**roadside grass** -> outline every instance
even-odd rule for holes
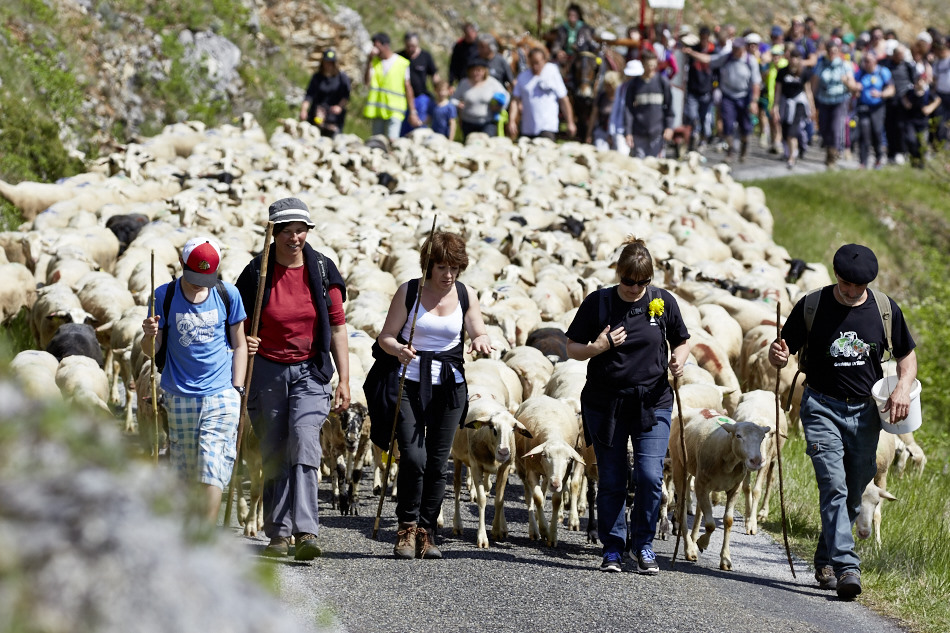
[[[877,285],[890,294],[902,307],[916,341],[924,426],[914,435],[930,459],[922,476],[917,476],[910,465],[902,479],[890,474],[887,489],[899,499],[882,508],[882,545],[877,547],[872,540],[859,542],[856,549],[862,558],[863,602],[923,633],[944,633],[950,629],[950,548],[950,393],[945,387],[950,379],[950,285],[945,274],[950,268],[950,212],[946,204],[946,184],[929,173],[904,168],[872,172],[843,172],[752,182],[764,190],[775,220],[774,239],[794,256],[829,265],[836,249],[845,242],[867,243],[879,257],[881,272]],[[791,547],[795,553],[810,564],[820,529],[817,489],[810,460],[805,454],[801,430],[792,433],[783,451],[786,509]],[[765,527],[781,540],[780,507],[774,502]]]

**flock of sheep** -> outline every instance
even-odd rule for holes
[[[358,472],[375,463],[374,492],[386,494],[379,472],[381,452],[370,448],[362,382],[373,361],[370,350],[398,284],[418,275],[418,248],[437,214],[438,226],[465,236],[471,264],[461,279],[476,290],[496,351],[491,358],[467,359],[466,371],[471,401],[467,419],[455,442],[455,528],[458,532],[462,464],[468,467],[469,490],[479,509],[478,546],[489,547],[484,511],[492,474],[496,480],[493,539],[505,539],[504,486],[512,465],[524,484],[530,519],[529,536],[556,546],[562,498],[567,501],[569,529],[579,529],[579,516],[592,508],[597,466],[580,428],[579,399],[587,364],[567,359],[558,345],[580,302],[592,290],[616,282],[612,264],[627,235],[644,238],[657,264],[653,283],[675,293],[691,334],[691,357],[680,385],[688,460],[680,452],[676,412],[667,500],[686,469],[693,479],[699,507],[685,555],[694,561],[715,528],[708,494],[726,490],[727,518],[720,567],[730,569],[728,532],[739,487],[746,488],[746,532],[754,533],[767,510],[777,446],[789,432],[784,412],[776,425],[773,395],[776,373],[765,357],[777,325],[804,292],[831,282],[824,264],[797,265],[789,276],[790,254],[772,240],[772,218],[761,189],[736,184],[725,165],[707,169],[695,153],[683,160],[637,159],[579,144],[470,135],[464,146],[423,129],[402,140],[321,137],[314,127],[287,119],[269,138],[249,114],[233,125],[210,129],[196,123],[170,125],[160,135],[127,146],[93,164],[90,171],[55,184],[0,182],[0,193],[18,207],[27,221],[15,231],[0,233],[0,316],[5,324],[26,309],[37,349],[20,352],[10,365],[14,377],[33,398],[69,400],[106,411],[124,406],[125,428],[149,446],[156,426],[149,393],[150,362],[139,349],[152,284],[161,285],[180,273],[178,250],[193,235],[213,235],[223,247],[221,278],[231,282],[263,244],[268,204],[289,195],[307,202],[316,225],[307,240],[336,262],[347,283],[353,408],[324,424],[324,456],[332,479],[334,504],[344,513],[358,510]],[[868,489],[878,503],[863,511],[862,538],[885,497],[886,467],[896,456],[901,469],[910,456],[921,469],[925,458],[911,436],[889,437],[883,473]],[[239,514],[250,536],[261,527],[258,480]],[[794,361],[778,375],[783,401],[793,387]],[[552,517],[543,513],[546,491],[552,492]],[[670,533],[665,506],[658,530]]]

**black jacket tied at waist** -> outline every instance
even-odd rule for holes
[[[457,369],[462,374],[464,383],[464,370],[463,345],[461,342],[450,350],[438,352],[432,351],[417,351],[416,354],[419,359],[420,379],[420,393],[421,403],[424,408],[428,406],[432,397],[432,364],[433,360],[441,362],[440,380],[441,386],[453,386],[457,385],[453,369]],[[453,408],[460,406],[458,391],[453,389],[450,391],[451,397],[451,404]]]
[[[640,385],[618,389],[592,385],[589,381],[582,392],[581,399],[586,444],[591,445],[594,440],[601,444],[609,447],[613,445],[617,431],[618,421],[631,420],[633,429],[642,432],[648,431],[657,424],[655,407],[667,384],[666,377],[662,376],[654,385]],[[628,432],[627,427],[621,426],[624,440]]]

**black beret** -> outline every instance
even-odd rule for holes
[[[878,273],[878,261],[872,250],[865,246],[856,244],[847,244],[838,249],[833,260],[833,269],[841,279],[859,285],[867,284],[874,280]]]

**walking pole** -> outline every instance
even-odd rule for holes
[[[255,354],[248,359],[244,384],[244,393],[241,397],[239,423],[237,436],[235,461],[228,489],[224,523],[225,527],[229,526],[232,509],[233,493],[237,483],[237,475],[241,458],[242,439],[245,428],[245,423],[247,416],[247,401],[253,370]],[[258,281],[255,303],[251,323],[250,336],[257,337],[269,256],[269,248],[274,226],[274,222],[268,222],[265,235],[264,247],[262,253],[261,270]]]
[[[671,569],[674,568],[679,546],[680,540],[687,528],[686,519],[686,508],[689,495],[688,483],[689,479],[687,467],[687,453],[685,439],[685,424],[683,416],[677,376],[673,375],[673,387],[679,420],[680,442],[680,448],[682,452],[683,466],[683,476],[681,497],[680,504],[680,523],[674,548],[673,555],[671,559]]]
[[[408,364],[402,367],[397,394],[395,410],[384,476],[372,534],[373,540],[377,539],[382,509],[388,484],[394,449],[396,428],[398,421],[401,401]],[[434,216],[427,244],[428,244],[424,259],[421,278],[414,306],[407,346],[411,347],[415,328],[417,315],[425,282],[436,223],[437,216]]]
[[[779,366],[776,370],[775,395],[776,435],[776,440],[777,458],[779,470],[779,484],[782,530],[787,558],[793,577],[797,578],[792,559],[790,549],[786,521],[786,514],[784,494],[783,471],[781,453],[780,406],[780,379],[781,369]],[[781,341],[781,330],[780,326],[781,320],[781,303],[777,301],[776,308],[776,322],[777,340]]]
[[[150,381],[151,403],[153,415],[154,428],[153,441],[153,463],[157,465],[159,454],[159,424],[155,356],[155,340],[154,336],[151,341],[150,368]],[[149,318],[155,317],[155,254],[153,249],[151,252],[151,287],[149,303]]]

